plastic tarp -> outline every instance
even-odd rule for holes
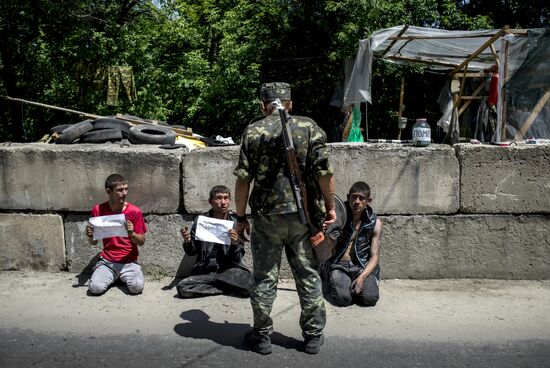
[[[497,131],[497,139],[504,140],[514,139],[519,140],[529,137],[549,139],[550,135],[550,29],[529,29],[527,37],[513,37],[505,36],[502,41],[508,43],[508,51],[499,53],[501,57],[499,74],[507,80],[501,87],[501,92],[499,96],[498,113],[498,126],[505,126],[500,122],[505,121],[506,132]]]
[[[371,104],[371,84],[372,62],[374,56],[381,57],[388,61],[403,64],[418,62],[427,64],[429,68],[442,70],[451,69],[459,65],[500,30],[460,31],[451,31],[420,27],[399,25],[395,27],[380,30],[375,32],[367,39],[360,40],[358,49],[351,75],[344,94],[344,104],[349,105],[367,101]],[[496,63],[491,50],[487,48],[468,64],[468,70],[477,71],[488,68]],[[405,31],[395,43],[389,38],[398,36],[406,26]],[[500,48],[496,47],[497,54]],[[390,49],[384,52],[391,45]]]

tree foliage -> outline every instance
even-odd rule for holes
[[[549,13],[547,3],[540,0],[469,0],[322,0],[305,2],[294,0],[100,0],[24,0],[0,2],[0,94],[101,115],[128,114],[191,127],[197,133],[208,136],[215,134],[237,137],[248,122],[258,115],[257,93],[260,83],[270,81],[288,81],[293,85],[294,113],[311,116],[331,135],[340,111],[330,103],[335,87],[341,83],[343,59],[355,57],[358,39],[365,38],[378,29],[404,24],[452,29],[501,28],[505,23],[515,27],[533,27],[548,26]],[[417,68],[407,68],[376,62],[374,85],[377,91],[376,99],[369,113],[373,134],[382,137],[394,134],[387,124],[397,106],[400,78],[406,76],[418,89],[406,103],[410,106],[421,106],[428,112],[436,109],[419,99],[435,101],[430,77]],[[78,122],[78,116],[0,100],[0,140],[37,140],[54,125]],[[112,66],[132,66],[138,98],[132,102],[121,93],[117,107],[106,104],[107,84],[100,71]]]

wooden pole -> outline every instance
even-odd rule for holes
[[[2,95],[1,97],[8,100],[18,102],[50,109],[76,114],[82,117],[95,119],[103,117],[103,116],[91,114],[75,110],[55,106],[36,102],[26,100]]]
[[[501,116],[501,125],[500,130],[501,128],[499,140],[501,142],[505,141],[506,137],[507,113],[507,98],[506,85],[508,81],[509,75],[509,68],[508,64],[509,52],[509,41],[504,40],[504,66],[503,64],[504,73],[501,84],[501,110],[500,108]]]
[[[400,93],[399,101],[398,120],[397,118],[399,126],[401,123],[401,119],[403,111],[404,88],[404,78],[403,76],[401,80]],[[397,139],[400,140],[401,138],[402,128],[399,128]]]
[[[85,118],[94,119],[105,118],[105,116],[87,113],[75,110],[37,102],[1,95],[0,96],[1,97],[10,101],[19,102],[26,104],[37,106],[41,107],[65,112],[79,115],[81,117]],[[146,121],[138,119],[133,119],[129,117],[119,114],[117,114],[116,119],[122,120],[127,122],[132,125],[138,125],[142,124],[147,125],[158,125],[158,123]],[[185,135],[189,136],[193,134],[191,128],[184,129],[172,127],[171,128],[168,124],[167,128],[172,129],[176,133],[181,135]]]
[[[460,64],[456,67],[456,69],[451,72],[450,75],[452,75],[459,71],[479,54],[482,52],[506,32],[509,28],[508,26],[505,26],[495,34],[473,53]]]
[[[516,134],[514,140],[520,140],[525,139],[525,134],[529,129],[536,118],[544,106],[550,99],[550,90],[547,90],[536,105],[530,115],[522,125],[520,129]]]

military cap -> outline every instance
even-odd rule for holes
[[[273,82],[271,83],[265,83],[261,86],[260,93],[260,97],[262,101],[271,101],[276,99],[285,100],[291,100],[291,91],[289,83],[279,82]]]

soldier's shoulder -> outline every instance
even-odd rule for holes
[[[274,128],[272,127],[279,121],[271,117],[263,117],[263,118],[255,121],[249,124],[246,128],[246,129],[250,135],[250,133],[261,132],[270,131]]]
[[[308,126],[313,127],[317,127],[317,125],[315,121],[311,118],[304,116],[295,116],[293,115],[292,117],[293,121],[297,124],[305,127]]]
[[[265,119],[265,116],[261,115],[260,115],[250,119],[247,123],[247,127],[253,124]]]

